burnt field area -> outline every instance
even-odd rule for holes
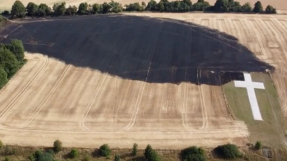
[[[100,15],[96,16],[71,17],[23,20],[13,23],[0,32],[2,42],[7,42],[13,39],[18,39],[22,40],[27,51],[33,53],[40,53],[60,60],[78,67],[88,67],[106,73],[126,79],[137,80],[153,83],[173,83],[190,82],[196,84],[221,85],[226,83],[237,77],[242,77],[242,75],[236,76],[232,72],[264,72],[267,70],[275,70],[272,66],[257,59],[249,49],[239,43],[236,37],[193,23],[190,23],[177,20],[131,16],[117,15]]]

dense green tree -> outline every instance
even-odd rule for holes
[[[154,8],[154,11],[166,12],[168,10],[168,6],[167,8],[169,2],[167,1],[169,0],[160,0],[159,3],[158,2]]]
[[[243,6],[242,4],[241,11],[242,12],[248,13],[252,11],[252,7],[251,7],[250,3],[246,2],[248,3],[245,3]]]
[[[180,1],[175,1],[170,3],[174,4],[172,5],[173,7],[173,12],[179,12],[181,8],[181,4]]]
[[[7,74],[5,70],[4,71],[3,67],[0,66],[0,90],[8,81]]]
[[[148,146],[145,148],[144,154],[145,158],[149,161],[160,161],[161,160],[157,152],[153,149],[152,148],[150,145],[146,145]]]
[[[42,154],[43,153],[39,150],[38,150],[34,153],[34,157],[35,159],[40,158],[40,157]]]
[[[171,2],[169,2],[166,0],[162,2],[164,2],[165,13],[166,12],[173,12],[174,8],[173,10],[173,3]]]
[[[184,2],[186,1],[180,1],[180,10],[178,11],[182,12],[186,12],[192,10],[192,5],[189,5],[191,4]]]
[[[215,148],[214,151],[216,154],[226,159],[234,159],[240,157],[241,157],[241,153],[239,151],[237,146],[233,144],[224,144],[226,145],[222,145]]]
[[[97,4],[93,4],[92,7],[92,13],[95,14],[102,13],[102,6],[101,5],[96,3]]]
[[[150,146],[149,143],[145,149],[144,154],[145,158],[149,158],[150,152],[151,151],[153,150],[151,146],[151,145]]]
[[[151,155],[151,159],[150,157],[149,161],[161,161],[161,159],[158,154],[155,150],[152,150]]]
[[[33,155],[29,156],[29,160],[34,161],[55,161],[53,154],[52,154],[48,152],[44,152],[37,150]]]
[[[182,2],[188,5],[188,6],[192,6],[192,4],[191,0],[183,0]]]
[[[83,15],[88,14],[89,13],[88,9],[88,5],[85,1],[85,3],[80,3],[79,7],[78,8],[78,14]]]
[[[39,17],[40,15],[40,17],[49,15],[51,13],[51,9],[52,8],[48,7],[48,5],[41,3],[38,8],[38,13],[37,11],[38,15]]]
[[[111,5],[110,12],[117,13],[121,12],[123,9],[120,3],[116,2],[112,0],[113,1],[109,2],[110,7]]]
[[[35,161],[55,161],[54,157],[51,153],[43,152],[41,156],[40,154],[40,157]]]
[[[53,6],[54,14],[59,16],[64,15],[66,11],[66,6],[65,8],[66,3],[64,2],[60,3],[55,3]]]
[[[7,82],[17,71],[20,67],[23,61],[24,57],[24,50],[22,42],[19,40],[13,40],[8,44],[0,44],[0,88],[4,86]],[[4,151],[4,153],[11,154],[13,153],[14,149],[10,149],[12,148],[9,146],[5,146]],[[2,142],[0,140],[0,146],[2,146]],[[18,62],[17,55],[19,59],[19,61]]]
[[[114,160],[115,161],[120,161],[121,160],[119,155],[116,154]]]
[[[173,3],[168,1],[169,0],[162,0],[164,3],[165,12],[173,12],[174,10]]]
[[[228,0],[228,8],[229,12],[241,12],[241,7],[240,2],[232,0]]]
[[[146,2],[138,3],[138,2],[125,5],[125,10],[128,11],[144,11],[142,10],[165,12],[177,12],[200,11],[204,11],[227,12],[243,12],[247,13],[251,11],[258,13],[263,13],[263,8],[261,2],[259,1],[256,2],[253,9],[251,7],[249,3],[245,3],[242,7],[239,2],[234,0],[217,0],[213,7],[207,2],[203,0],[199,0],[194,4],[192,4],[191,0],[180,0],[176,1],[160,0],[158,4],[155,0],[150,0],[146,6]],[[93,13],[93,14],[102,13],[107,13],[111,12],[116,13],[122,12],[123,8],[120,3],[119,3],[112,0],[108,3],[90,5],[86,3],[81,3],[78,9],[74,6],[65,7],[65,2],[59,3],[54,4],[53,9],[55,15],[62,15],[64,14],[69,15],[73,15],[77,14],[81,15]],[[40,4],[38,7],[35,3],[31,2],[26,6],[27,16],[46,16],[51,14],[51,8],[44,4]],[[23,4],[17,0],[14,4],[11,11],[13,17],[23,17],[25,14],[25,8],[23,11]],[[264,12],[267,13],[276,13],[276,9],[269,5],[268,5]],[[9,13],[4,12],[8,15]]]
[[[12,18],[17,17],[22,18],[20,17],[24,17],[26,13],[26,9],[22,3],[21,1],[17,0],[16,0],[13,5],[11,11]]]
[[[34,3],[33,2],[29,2],[27,6],[26,5],[27,15],[30,16],[36,16],[37,14],[38,9],[38,5],[37,5]]]
[[[164,9],[164,5],[162,1],[160,1],[157,5],[158,10],[161,12],[163,12],[165,8]]]
[[[193,10],[198,11],[203,11],[207,8],[211,6],[210,5],[209,2],[207,2],[203,0],[198,0],[193,6]]]
[[[70,153],[70,157],[73,158],[74,158],[78,157],[79,153],[77,149],[72,149]]]
[[[156,11],[157,9],[157,2],[153,0],[150,0],[148,3],[147,8],[146,6],[146,10],[151,11]]]
[[[65,14],[68,15],[75,15],[77,12],[77,7],[75,6],[69,6],[66,10]]]
[[[138,148],[137,150],[138,146],[135,142],[133,145],[132,151],[132,155],[134,156],[138,155],[137,154]]]
[[[57,153],[62,150],[62,142],[58,140],[55,140],[53,146],[54,153],[55,152]]]
[[[110,4],[106,2],[105,1],[102,5],[102,13],[106,13],[110,12],[111,8]]]
[[[17,59],[13,53],[8,49],[5,47],[1,47],[0,50],[0,66],[4,69],[7,74],[7,78],[9,79],[10,78],[14,75],[19,68],[19,63]]]
[[[263,7],[260,1],[257,1],[254,5],[253,12],[258,13],[262,13],[263,11]]]
[[[144,7],[137,2],[136,3],[132,3],[128,5],[124,6],[126,7],[126,11],[143,11]]]
[[[217,12],[229,12],[228,5],[228,1],[226,0],[217,0],[214,6],[214,11]]]
[[[145,2],[142,2],[141,6],[139,3],[133,3],[137,6],[140,5],[139,8],[138,12],[139,11],[144,11],[146,6]]]
[[[273,14],[277,13],[276,9],[274,8],[270,5],[268,5],[265,10],[265,13],[269,14]]]
[[[193,6],[191,0],[183,0],[182,2],[181,0],[182,6],[182,11],[184,12],[185,11],[189,11],[193,10]]]
[[[255,149],[258,150],[262,148],[262,143],[259,141],[258,140],[255,144]]]
[[[109,144],[102,144],[104,145],[100,146],[99,150],[99,154],[102,156],[106,157],[110,155],[111,154],[111,150],[109,146],[107,145]]]
[[[23,41],[14,39],[9,42],[11,43],[5,46],[15,55],[15,56],[19,62],[23,61],[24,59],[24,47],[22,42]]]
[[[5,16],[10,14],[10,12],[6,10],[5,10],[0,14]]]
[[[187,161],[204,161],[206,160],[205,156],[204,151],[202,148],[198,148],[194,146],[187,148],[181,151],[181,156],[182,160]]]
[[[3,144],[1,140],[0,141],[0,150],[3,146]],[[4,70],[3,67],[2,69]],[[1,67],[0,66],[0,68],[1,68]],[[7,74],[7,73],[6,72],[6,74]],[[6,76],[6,78],[7,78],[7,77]],[[0,80],[1,80],[1,79],[0,78]]]
[[[146,3],[143,1],[141,5],[142,5],[142,9],[143,11],[146,7]]]

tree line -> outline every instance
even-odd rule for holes
[[[8,81],[20,68],[25,62],[24,57],[24,48],[22,42],[23,41],[18,40],[14,39],[16,40],[11,40],[10,43],[6,44],[0,44],[0,88],[2,88]]]
[[[269,5],[264,10],[261,2],[259,0],[255,3],[253,9],[250,4],[251,3],[246,3],[242,5],[238,1],[230,0],[217,0],[214,5],[210,5],[209,2],[203,0],[199,0],[195,3],[194,4],[189,0],[172,1],[164,0],[160,0],[158,4],[155,0],[150,0],[146,7],[144,1],[141,6],[139,3],[133,3],[125,6],[125,11],[147,11],[168,12],[185,12],[196,11],[215,12],[219,12],[224,13],[222,12],[249,13],[266,13],[270,14],[272,13],[276,13],[276,9],[273,7]]]
[[[56,161],[56,153],[68,160],[77,160],[88,161],[92,159],[87,155],[87,151],[83,149],[79,150],[75,148],[73,148],[67,151],[63,146],[62,142],[59,140],[55,140],[52,147],[37,149],[31,153],[31,147],[28,148],[29,154],[25,154],[28,160],[33,161]],[[235,144],[225,144],[216,147],[212,150],[212,154],[215,154],[216,158],[229,159],[244,158],[245,160],[248,159],[238,148]],[[131,160],[137,160],[156,161],[160,161],[164,159],[158,154],[157,150],[153,149],[149,143],[141,154],[138,151],[138,145],[134,142],[130,155],[134,158]],[[205,151],[202,147],[191,146],[183,149],[179,152],[179,159],[183,161],[206,161],[207,159]],[[125,156],[122,156],[116,153],[113,153],[113,151],[108,144],[104,144],[90,153],[91,157],[104,157],[107,159],[111,159],[111,156],[114,155],[114,161],[119,161],[127,156],[126,154],[122,154]],[[3,145],[2,141],[0,139],[0,155],[5,158],[5,160],[9,161],[12,156],[18,154],[18,149],[16,149],[12,146],[7,145]],[[259,140],[255,144],[250,147],[251,149],[256,151],[262,149],[262,144]],[[25,149],[21,149],[20,155],[23,155],[25,153]],[[139,157],[143,155],[143,158]]]
[[[55,3],[52,8],[44,3],[39,4],[39,5],[32,2],[29,2],[26,7],[25,7],[21,1],[17,0],[13,5],[11,11],[5,11],[1,14],[6,15],[11,14],[12,18],[21,18],[27,16],[41,17],[48,16],[76,15],[100,14],[111,13],[118,13],[124,11],[138,11],[169,12],[187,12],[194,11],[217,12],[254,13],[267,13],[269,14],[276,13],[276,9],[269,5],[264,9],[261,2],[257,1],[252,8],[250,3],[246,3],[242,5],[238,1],[232,0],[217,0],[214,5],[210,5],[209,2],[203,0],[199,0],[194,4],[189,0],[170,1],[166,0],[160,0],[158,3],[154,0],[150,0],[146,6],[145,2],[140,3],[133,3],[123,6],[119,3],[114,1],[108,2],[110,3],[105,2],[101,4],[96,3],[91,5],[87,3],[80,3],[78,7],[69,5],[71,6],[66,7],[66,2]]]

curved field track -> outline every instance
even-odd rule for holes
[[[51,30],[42,29],[46,26],[37,20],[19,22],[0,32],[1,35],[8,35],[7,39],[17,38],[22,39],[27,50],[40,50],[45,44],[48,57],[40,54],[26,54],[28,62],[0,92],[0,135],[3,142],[12,144],[27,145],[50,146],[55,139],[60,139],[65,146],[82,147],[97,147],[106,142],[113,147],[130,148],[133,143],[138,143],[141,149],[151,143],[155,148],[181,148],[192,145],[205,146],[213,146],[228,142],[243,144],[249,134],[246,125],[241,121],[234,120],[228,111],[224,98],[221,87],[206,83],[198,85],[189,78],[194,76],[189,66],[176,66],[180,64],[187,64],[197,58],[186,55],[183,62],[169,53],[199,50],[198,48],[189,48],[189,43],[202,44],[206,43],[210,45],[199,51],[208,56],[214,41],[204,36],[199,36],[194,39],[199,42],[194,42],[192,37],[182,36],[185,30],[179,26],[168,26],[164,19],[160,19],[165,23],[158,23],[152,30],[143,26],[142,32],[135,32],[131,19],[124,29],[119,27],[112,31],[110,27],[97,25],[75,35],[71,26],[51,26]],[[286,45],[287,18],[282,16],[256,15],[210,14],[166,14],[145,13],[136,15],[178,19],[187,21],[197,25],[219,30],[237,38],[241,45],[238,51],[245,50],[244,45],[261,60],[269,63],[276,68],[273,78],[279,94],[283,111],[287,111],[287,102],[285,102],[287,86],[287,77],[280,75],[285,74],[286,58]],[[219,34],[221,47],[218,48],[228,55],[228,51],[237,52],[229,46],[237,40]],[[181,39],[185,40],[183,44],[176,44],[160,41],[169,38],[170,35],[182,43]],[[102,55],[92,55],[99,51],[95,48],[91,51],[92,45],[103,46],[102,50],[107,53]],[[205,77],[204,63],[201,63],[197,73],[198,78]],[[92,21],[101,21],[96,17],[85,17],[90,20],[90,25],[94,25]],[[55,33],[52,27],[65,30],[60,33]],[[55,52],[54,48],[65,46],[59,50],[59,58]],[[173,64],[167,67],[162,61],[164,60]],[[137,37],[145,37],[148,32],[149,39],[143,40]],[[47,21],[55,21],[54,25],[60,19],[48,19]],[[45,39],[41,39],[41,33],[47,34]],[[183,29],[176,32],[169,32],[173,29]],[[83,28],[84,24],[79,24],[77,28]],[[227,56],[218,54],[223,60]],[[68,36],[68,40],[62,41],[63,37]],[[168,75],[164,80],[158,78],[163,76]],[[214,31],[203,29],[206,33]],[[33,32],[28,28],[33,26]],[[106,30],[99,33],[99,29]],[[78,36],[89,33],[87,36]],[[128,63],[133,60],[137,63]],[[17,31],[12,30],[18,26]],[[146,53],[144,58],[141,53]],[[98,68],[100,63],[103,68]],[[124,72],[125,77],[119,72]],[[111,36],[111,40],[106,37]],[[124,56],[127,53],[131,55]]]

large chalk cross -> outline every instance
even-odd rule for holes
[[[260,89],[265,89],[264,84],[262,83],[256,82],[252,82],[251,77],[251,75],[247,73],[244,73],[244,77],[245,81],[234,81],[235,85],[235,87],[239,87],[246,88],[247,90],[249,101],[250,103],[253,116],[254,119],[257,120],[263,120],[261,116],[261,115],[257,101],[257,99],[255,93],[255,88]]]

